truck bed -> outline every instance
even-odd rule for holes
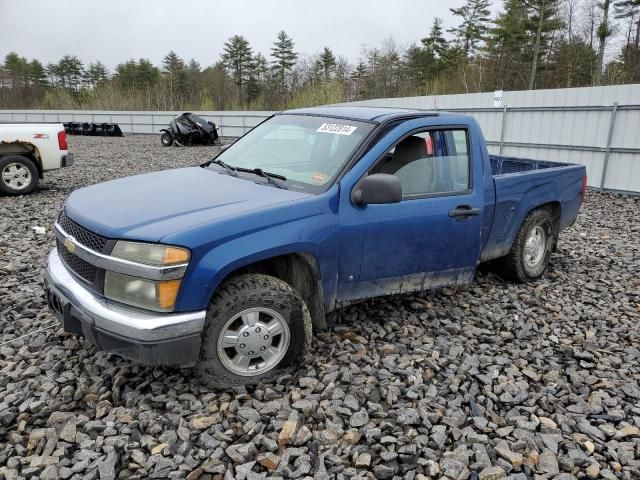
[[[536,170],[563,167],[572,165],[568,163],[564,163],[529,159],[520,158],[496,155],[490,155],[490,158],[492,173],[495,176],[526,172]]]
[[[481,255],[482,262],[507,255],[520,225],[529,211],[539,205],[553,205],[558,216],[557,226],[560,231],[569,226],[576,218],[582,199],[582,193],[585,171],[585,167],[581,165],[494,155],[489,155],[494,183],[495,205],[490,233]]]

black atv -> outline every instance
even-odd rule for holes
[[[170,146],[174,143],[179,146],[194,145],[214,145],[218,143],[218,137],[217,128],[215,124],[200,117],[192,113],[184,113],[170,121],[169,128],[161,130],[161,141],[164,146]]]

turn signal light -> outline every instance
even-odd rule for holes
[[[180,286],[182,280],[174,280],[159,282],[156,284],[158,305],[163,309],[173,309],[175,304],[176,299]]]

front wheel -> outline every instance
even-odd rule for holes
[[[527,282],[535,280],[542,276],[549,262],[552,250],[556,241],[556,236],[554,232],[553,221],[551,214],[547,209],[538,209],[532,211],[524,220],[517,234],[509,254],[500,259],[500,265],[503,276],[519,282]]]
[[[161,142],[163,146],[171,146],[173,142],[173,138],[171,134],[170,133],[165,131],[166,132],[162,132],[161,137]]]
[[[230,279],[220,287],[208,309],[200,356],[196,366],[196,374],[206,383],[215,387],[225,388],[271,381],[299,365],[311,341],[311,318],[306,305],[298,293],[284,281],[267,275],[257,274],[246,274]]]

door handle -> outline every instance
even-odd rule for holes
[[[479,208],[475,208],[470,205],[459,205],[448,213],[449,217],[453,218],[459,221],[466,220],[474,216],[478,216],[481,213]]]

